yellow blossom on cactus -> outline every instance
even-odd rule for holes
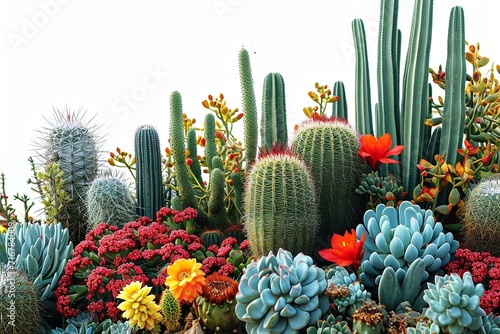
[[[129,320],[129,324],[132,326],[138,325],[141,329],[145,328],[152,331],[154,328],[163,318],[160,312],[161,307],[154,302],[155,295],[150,295],[151,287],[143,287],[140,281],[134,281],[123,288],[117,298],[125,300],[116,307],[124,312],[123,317]]]
[[[165,281],[165,284],[173,294],[175,298],[189,302],[192,302],[197,296],[201,294],[203,286],[205,285],[205,273],[200,269],[202,264],[196,262],[196,259],[179,259],[167,268],[167,272],[168,276]]]
[[[5,233],[7,230],[7,228],[6,228],[2,225],[0,223],[0,233]]]

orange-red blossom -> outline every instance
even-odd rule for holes
[[[399,155],[405,147],[401,145],[397,145],[391,149],[392,144],[392,140],[391,135],[387,133],[378,138],[377,138],[370,134],[363,135],[360,139],[361,147],[359,151],[359,155],[369,164],[373,171],[377,171],[383,162],[387,164],[392,163],[399,163],[399,161],[388,157],[394,155]]]
[[[319,255],[326,260],[335,263],[340,266],[346,267],[350,266],[357,275],[357,272],[364,254],[363,246],[366,236],[364,232],[360,241],[357,240],[356,234],[354,229],[351,229],[351,232],[347,231],[345,232],[344,236],[337,234],[333,234],[331,241],[331,249],[324,249],[319,251]]]

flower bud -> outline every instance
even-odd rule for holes
[[[111,166],[115,166],[115,162],[113,158],[108,158],[108,162]]]
[[[186,161],[186,165],[191,166],[193,162],[194,161],[190,158],[187,158]]]

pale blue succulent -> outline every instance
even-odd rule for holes
[[[236,296],[237,304],[235,310],[237,317],[246,323],[246,329],[248,333],[297,333],[301,330],[316,323],[318,319],[327,312],[329,305],[328,299],[324,293],[327,286],[326,276],[324,271],[313,264],[312,258],[299,252],[294,258],[289,251],[280,248],[275,256],[272,252],[256,261],[252,260],[245,269],[239,284],[239,290]]]
[[[408,327],[407,329],[407,333],[410,334],[433,334],[440,333],[440,329],[438,324],[434,323],[431,323],[430,325],[426,323],[418,322],[416,326],[417,327]]]
[[[333,315],[329,315],[326,320],[318,320],[316,326],[312,326],[307,329],[306,334],[335,334],[339,333],[350,334],[352,333],[346,321],[342,320],[342,316],[334,317]]]
[[[348,315],[350,315],[363,304],[363,301],[369,301],[372,294],[364,289],[364,285],[358,282],[354,273],[349,273],[343,266],[338,266],[333,269],[328,270],[327,274],[327,286],[326,295],[330,297],[340,313],[348,310]],[[335,293],[335,297],[332,297],[329,292],[333,292],[338,287],[343,287],[341,286],[347,287],[348,295],[342,297]]]
[[[93,323],[89,313],[82,313],[77,316],[66,320],[68,324],[65,329],[57,327],[51,330],[51,334],[94,334],[95,331],[92,325]]]
[[[494,318],[492,313],[491,313],[487,316],[483,316],[482,319],[482,326],[476,331],[473,333],[482,334],[500,334],[500,317],[498,317]],[[466,329],[465,333],[472,333],[472,331]]]
[[[449,275],[435,277],[435,284],[431,283],[427,283],[428,289],[424,291],[424,300],[428,303],[429,307],[424,310],[423,314],[436,323],[444,330],[452,334],[459,333],[463,333],[465,329],[476,331],[480,329],[483,325],[483,319],[486,315],[485,311],[480,307],[480,298],[484,292],[484,287],[480,283],[475,285],[469,272],[465,272],[462,278],[456,273]]]
[[[396,208],[379,204],[375,210],[367,210],[364,215],[363,224],[357,225],[356,234],[359,240],[365,232],[366,236],[364,247],[365,252],[361,267],[361,281],[369,290],[375,287],[380,283],[381,275],[385,268],[390,267],[394,270],[398,281],[402,284],[410,264],[418,258],[425,260],[425,270],[421,280],[424,282],[434,275],[442,273],[441,268],[449,262],[451,257],[456,251],[459,245],[451,232],[443,233],[443,226],[440,222],[436,222],[431,210],[424,210],[408,201],[404,201]]]
[[[34,285],[41,289],[41,300],[49,299],[53,297],[53,293],[68,261],[71,257],[73,252],[73,245],[69,238],[69,233],[67,228],[63,228],[62,224],[58,223],[46,224],[24,222],[16,224],[13,233],[10,229],[8,233],[0,234],[0,262],[6,263],[10,260],[14,259],[16,269],[23,270],[31,277]],[[10,240],[14,240],[14,248],[9,248]]]

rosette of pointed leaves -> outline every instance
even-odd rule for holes
[[[440,329],[437,323],[431,323],[430,325],[425,323],[420,322],[418,323],[417,323],[416,327],[408,327],[407,329],[407,333],[410,334],[427,334],[440,333]]]
[[[295,333],[307,326],[313,325],[329,308],[328,298],[323,294],[327,285],[325,272],[313,264],[312,258],[299,252],[294,258],[290,252],[280,248],[275,256],[271,251],[268,255],[250,263],[245,270],[239,284],[239,290],[236,296],[237,304],[235,310],[237,317],[241,320],[246,322],[246,329],[248,333],[261,333],[265,332],[280,333]]]
[[[354,273],[349,273],[344,267],[338,266],[336,268],[328,270],[327,274],[327,287],[325,294],[332,299],[339,312],[343,312],[349,308],[349,315],[363,304],[363,301],[369,301],[372,294],[364,289],[364,285],[359,283]]]
[[[481,328],[483,324],[482,317],[486,316],[485,311],[479,306],[480,302],[480,298],[484,292],[484,286],[480,283],[475,285],[470,272],[465,272],[462,278],[456,273],[449,275],[435,277],[435,284],[428,283],[428,289],[424,291],[424,299],[430,306],[424,310],[423,314],[436,323],[444,330],[451,333],[463,333],[464,329],[477,330]]]
[[[482,319],[482,327],[479,328],[476,332],[480,334],[500,334],[500,317],[496,317],[496,318],[493,317],[493,313],[491,313],[487,316],[483,316]]]
[[[360,268],[362,272],[360,276],[361,282],[369,289],[373,288],[379,284],[381,275],[385,268],[390,267],[395,271],[398,282],[402,284],[410,264],[418,258],[425,260],[425,271],[422,277],[422,282],[427,281],[431,275],[439,274],[441,268],[447,264],[459,245],[451,232],[443,233],[443,226],[440,222],[436,222],[431,210],[424,210],[408,201],[403,201],[397,209],[380,204],[373,210],[366,211],[363,220],[363,224],[357,225],[356,234],[359,239],[365,232],[367,236],[364,244],[365,254]]]
[[[342,316],[334,317],[333,315],[329,315],[326,320],[318,320],[317,327],[308,327],[306,334],[332,334],[341,333],[350,334],[352,333],[346,321],[342,320]]]

